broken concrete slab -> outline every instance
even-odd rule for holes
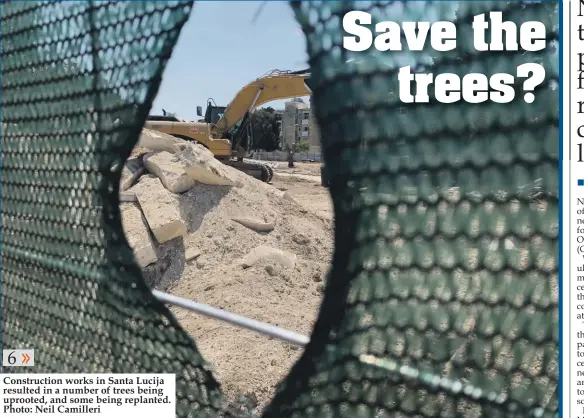
[[[295,254],[275,248],[263,245],[260,245],[247,254],[241,261],[241,265],[245,268],[250,267],[261,261],[269,259],[278,263],[285,267],[293,269],[296,263],[297,257]]]
[[[189,146],[183,147],[179,151],[178,147],[175,147],[179,159],[183,164],[185,171],[190,178],[200,183],[212,185],[235,186],[239,187],[241,184],[232,173],[229,172],[226,166],[216,159],[212,153],[204,147],[198,144],[189,144]]]
[[[143,128],[141,134],[138,141],[137,146],[142,148],[146,148],[152,151],[166,151],[172,153],[174,152],[174,145],[182,143],[186,143],[186,141],[180,139],[167,134],[152,130]]]
[[[129,245],[132,249],[137,262],[141,268],[145,267],[156,262],[158,259],[155,250],[153,241],[150,236],[149,231],[138,205],[130,203],[120,205],[122,221],[122,225]]]
[[[275,227],[274,223],[269,223],[256,220],[249,218],[232,218],[233,221],[238,223],[248,228],[258,232],[268,232],[272,231]]]
[[[165,187],[167,189],[173,193],[179,194],[187,191],[193,186],[195,182],[185,171],[183,165],[175,155],[165,151],[155,153],[148,153],[143,157],[144,165],[149,172],[157,176]]]
[[[166,189],[158,178],[152,178],[144,177],[134,188],[140,206],[150,228],[156,239],[159,243],[163,243],[186,234],[187,230],[186,224],[181,217],[178,202],[168,190]]]

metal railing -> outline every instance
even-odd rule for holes
[[[152,293],[155,298],[163,303],[176,306],[216,319],[272,337],[295,345],[302,346],[308,345],[309,337],[295,332],[249,318],[207,305],[159,291],[153,289]]]

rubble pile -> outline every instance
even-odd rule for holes
[[[201,145],[187,142],[162,133],[144,129],[137,146],[137,157],[130,158],[123,168],[120,183],[120,197],[123,226],[130,245],[133,249],[138,263],[144,268],[158,261],[161,244],[196,232],[202,227],[207,205],[219,206],[223,197],[235,205],[223,204],[221,209],[232,209],[229,214],[219,210],[219,219],[210,219],[210,224],[217,220],[229,226],[230,231],[243,227],[256,233],[269,233],[275,230],[278,218],[286,213],[276,213],[287,209],[289,214],[306,213],[289,194],[274,188],[216,160],[211,152]],[[310,241],[300,231],[288,238],[297,245],[307,245]],[[324,221],[324,229],[330,229],[330,222]],[[257,235],[257,245],[266,243]],[[275,233],[279,241],[282,235]],[[246,243],[238,243],[244,248]]]
[[[221,163],[205,147],[144,128],[137,146],[123,169],[120,184],[120,207],[124,231],[147,283],[154,288],[309,335],[317,313],[332,252],[332,221],[307,210],[289,194]],[[194,336],[203,354],[216,368],[217,376],[228,396],[236,397],[244,391],[254,393],[261,407],[272,396],[275,385],[288,371],[300,352],[285,344],[221,322],[171,308],[181,325]]]

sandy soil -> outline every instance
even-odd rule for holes
[[[287,174],[281,174],[276,172],[271,184],[280,190],[288,192],[294,197],[296,201],[308,210],[326,219],[333,220],[333,212],[332,203],[328,190],[320,185],[320,176],[311,176],[315,179],[307,179],[308,175],[301,175]]]
[[[286,163],[279,163],[278,167],[274,168],[275,174],[271,184],[280,190],[289,192],[295,199],[299,203],[308,210],[322,217],[333,220],[333,210],[332,203],[328,189],[321,186],[320,167],[320,163],[295,163],[295,168],[288,168]]]
[[[279,162],[277,167],[275,169],[276,172],[290,174],[309,175],[316,176],[320,177],[320,163],[305,163],[295,162],[295,168],[288,168],[286,162]]]
[[[333,212],[328,190],[320,185],[320,164],[298,163],[290,170],[285,163],[274,164],[275,173],[271,186],[222,164],[223,173],[237,186],[222,186],[197,183],[188,191],[170,196],[169,208],[175,204],[187,229],[187,234],[162,244],[154,243],[158,261],[142,269],[144,277],[150,287],[303,334],[310,335],[321,301],[333,249]],[[185,330],[193,336],[200,351],[210,364],[232,406],[242,395],[257,402],[252,412],[259,413],[272,398],[276,386],[285,376],[302,351],[299,347],[175,307],[170,307]],[[259,247],[271,247],[270,251],[279,250],[278,255],[264,256],[258,262],[249,266],[241,261]],[[256,224],[270,225],[267,231],[259,232],[237,221],[246,218]],[[131,156],[140,156],[147,150],[136,147]],[[144,175],[135,187],[149,187]],[[184,256],[195,254],[189,261]]]
[[[271,186],[245,176],[240,178],[244,184],[242,188],[196,184],[190,191],[177,196],[182,216],[188,224],[188,235],[158,247],[159,262],[144,269],[145,276],[152,286],[167,292],[304,334],[309,336],[318,311],[333,249],[331,204],[327,189],[320,186],[320,178],[307,180],[301,176],[312,176],[319,170],[308,165],[299,172],[278,169]],[[194,338],[204,357],[211,363],[227,397],[231,401],[242,395],[253,395],[258,401],[256,412],[260,411],[273,396],[275,386],[287,373],[302,351],[298,347],[240,328],[177,308],[171,308],[182,325]],[[298,261],[292,270],[269,258],[249,268],[242,268],[241,259],[260,244],[283,250],[296,255]],[[258,233],[232,221],[233,217],[248,217],[275,223],[275,229],[268,233]],[[189,262],[185,261],[184,254],[188,249],[200,253],[199,257]],[[293,200],[280,197],[276,189],[285,190],[292,196]]]

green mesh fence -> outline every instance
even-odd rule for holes
[[[264,417],[557,417],[558,405],[558,64],[558,15],[556,2],[292,2],[292,6],[306,36],[312,72],[311,82],[335,211],[335,252],[319,316],[307,349],[280,386]],[[2,330],[4,347],[35,347],[35,372],[168,372],[177,374],[177,417],[227,416],[221,391],[193,342],[165,307],[152,298],[122,232],[117,196],[120,167],[134,145],[160,82],[162,72],[192,5],[185,2],[98,2],[66,3],[6,2],[2,3]],[[419,71],[464,73],[515,73],[518,64],[537,61],[546,68],[546,80],[535,92],[535,103],[526,105],[519,94],[512,104],[402,104],[398,100],[397,68],[409,64]],[[458,26],[458,49],[447,53],[375,52],[350,53],[342,50],[342,15],[353,9],[369,11],[378,21],[453,20]],[[505,21],[542,20],[547,26],[549,48],[543,53],[504,52],[480,53],[472,48],[472,16],[491,10],[503,10]]]

